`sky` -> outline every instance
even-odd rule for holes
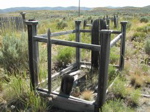
[[[0,0],[0,9],[3,9],[13,7],[46,7],[44,6],[49,7],[53,7],[60,6],[64,7],[71,6],[78,6],[79,2],[79,0]],[[81,7],[100,7],[111,6],[115,7],[130,6],[134,6],[141,7],[150,5],[150,0],[80,0]]]

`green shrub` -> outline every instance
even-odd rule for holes
[[[146,38],[146,34],[142,32],[138,32],[134,33],[134,34],[132,38],[132,40],[134,40],[140,42],[142,41]]]
[[[114,66],[110,65],[108,70],[108,74],[109,80],[110,81],[114,80],[116,76],[117,75],[116,70]]]
[[[56,60],[58,65],[56,66],[61,67],[66,67],[67,64],[71,63],[72,58],[74,54],[74,49],[70,47],[65,47],[63,48],[58,51],[58,55],[56,56]]]
[[[140,22],[148,23],[149,20],[147,19],[149,18],[143,17],[140,19]]]
[[[0,50],[0,64],[4,69],[6,71],[9,73],[14,73],[21,72],[26,69],[28,68],[28,53],[27,42],[25,34],[21,34],[23,35],[19,38],[18,38],[14,35],[9,36],[9,35],[4,36],[3,39],[2,46]]]
[[[110,63],[112,64],[116,64],[118,62],[119,58],[118,48],[117,47],[113,47],[112,49],[111,47],[110,56]]]
[[[111,90],[117,98],[120,97],[118,98],[123,98],[127,96],[128,94],[127,90],[126,92],[126,86],[125,88],[126,83],[123,79],[119,77],[119,78],[116,79],[111,89]]]
[[[148,41],[147,39],[145,46],[145,50],[146,54],[150,55],[150,38]]]
[[[61,21],[57,23],[57,28],[59,29],[63,29],[68,26],[67,22],[66,22],[62,20],[63,21]]]
[[[131,30],[130,29],[132,25],[131,21],[130,23],[129,21],[127,25],[127,30]]]
[[[102,108],[102,112],[134,112],[131,108],[126,106],[122,100],[111,100],[107,102],[106,102]]]
[[[139,104],[139,100],[141,92],[139,89],[135,89],[137,90],[132,91],[129,96],[129,98],[131,101],[132,102],[135,104]]]

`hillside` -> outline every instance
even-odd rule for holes
[[[1,13],[14,12],[19,11],[23,11],[27,10],[25,11],[30,10],[77,10],[78,8],[79,7],[71,6],[69,7],[16,7],[4,9],[1,9],[0,12]],[[81,7],[81,10],[91,10],[91,8],[83,7]]]
[[[116,12],[128,12],[130,11],[132,13],[136,13],[137,11],[141,13],[149,13],[150,11],[150,5],[143,7],[134,7],[130,6],[124,7],[114,7],[110,6],[106,7],[99,7],[93,8],[83,7],[79,8],[82,10],[91,11],[97,11],[109,13]],[[72,6],[68,7],[16,7],[4,9],[0,9],[0,13],[14,12],[19,11],[35,10],[78,10],[78,7]]]

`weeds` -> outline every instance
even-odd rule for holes
[[[73,52],[74,54],[74,49],[70,47],[65,47],[63,48],[58,51],[58,55],[56,56],[57,64],[58,68],[66,67],[67,64],[71,63],[73,55],[74,55]]]
[[[3,41],[2,46],[0,50],[0,64],[4,69],[7,72],[11,74],[12,73],[16,73],[20,72],[20,73],[27,69],[28,67],[28,55],[27,42],[25,34],[21,34],[23,35],[19,38],[18,38],[14,35],[5,35],[7,36],[3,37]]]
[[[102,112],[134,112],[134,110],[129,107],[127,107],[123,101],[124,100],[114,100],[106,102],[102,108]]]
[[[145,46],[145,50],[146,54],[150,55],[150,39],[146,41]]]

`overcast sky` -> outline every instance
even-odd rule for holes
[[[61,7],[74,6],[78,6],[78,4],[79,0],[0,0],[0,9],[3,9],[13,7],[24,7],[22,6],[29,7],[46,7],[44,6],[50,7],[63,6]],[[81,6],[90,7],[97,7],[112,6],[116,7],[121,6],[136,6],[141,7],[145,6],[150,5],[150,0],[80,0],[81,2]]]

